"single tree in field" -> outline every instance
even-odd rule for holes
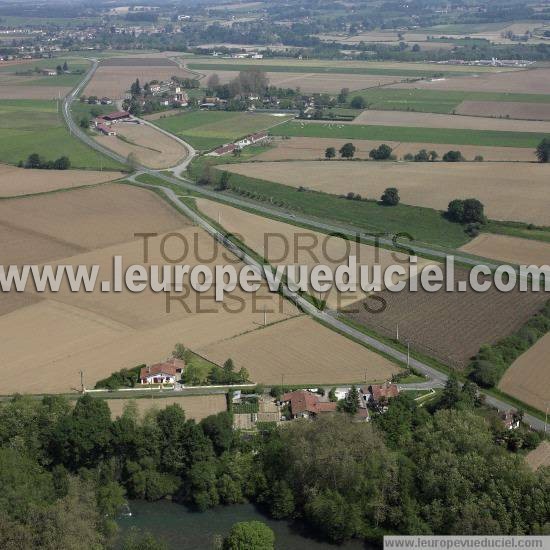
[[[439,156],[437,152],[438,151],[432,150],[429,153],[429,160],[432,162],[436,161],[439,157]]]
[[[369,153],[369,157],[374,160],[386,160],[390,159],[392,152],[392,148],[386,144],[382,144],[377,148],[372,149]]]
[[[342,158],[352,159],[356,151],[356,147],[351,143],[346,143],[340,148],[339,152]]]
[[[464,215],[464,201],[459,199],[453,199],[448,205],[447,213],[447,217],[451,220],[460,223],[462,223]]]
[[[63,69],[61,65],[57,65],[56,70],[56,72],[59,76],[61,73],[62,75]]]
[[[484,206],[479,200],[472,198],[464,200],[464,204],[463,223],[485,223],[486,219],[484,213]]]
[[[172,353],[172,356],[177,359],[183,360],[185,357],[185,353],[186,349],[184,345],[181,343],[176,343],[175,347]]]
[[[230,173],[226,171],[223,171],[220,177],[218,188],[218,190],[223,191],[229,189],[230,175]]]
[[[392,188],[387,188],[384,192],[381,197],[381,201],[383,205],[390,206],[395,206],[399,203],[400,199],[399,194],[397,188],[391,187]]]
[[[444,162],[459,162],[464,160],[464,158],[460,151],[456,151],[452,150],[444,154],[442,158]]]
[[[367,105],[366,100],[361,96],[355,96],[351,101],[350,106],[355,109],[365,109]]]
[[[69,69],[67,61],[65,61],[62,68],[63,70],[63,72],[67,72]]]
[[[347,100],[350,92],[349,88],[342,88],[338,96],[338,103],[346,103]]]
[[[550,162],[550,139],[544,138],[539,144],[536,149],[536,154],[538,161],[542,163],[546,163]]]
[[[207,88],[210,90],[214,91],[220,84],[220,79],[217,73],[212,73],[209,77],[207,81]]]
[[[135,82],[131,85],[130,91],[133,96],[140,95],[142,90],[141,89],[139,78],[136,78]]]
[[[335,158],[336,156],[336,149],[333,147],[328,147],[325,151],[325,158],[329,160]]]
[[[132,153],[129,153],[126,160],[127,164],[132,171],[136,170],[138,165],[138,160],[136,155],[134,152],[130,152]]]

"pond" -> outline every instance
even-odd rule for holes
[[[212,549],[216,537],[224,537],[235,522],[258,520],[268,524],[275,534],[277,550],[326,550],[331,549],[356,550],[370,548],[359,541],[352,541],[340,546],[314,540],[302,526],[286,521],[276,521],[266,516],[252,504],[242,504],[215,508],[201,513],[193,511],[184,506],[165,500],[156,502],[130,501],[131,517],[121,517],[118,522],[122,535],[133,526],[145,531],[149,531],[156,538],[165,542],[169,549],[202,550]]]

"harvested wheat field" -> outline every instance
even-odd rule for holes
[[[286,139],[273,139],[273,147],[254,157],[254,160],[265,161],[294,160],[315,160],[324,159],[325,151],[328,147],[334,147],[338,151],[350,139],[313,138],[301,137],[294,137]],[[415,155],[421,148],[430,151],[435,150],[441,158],[453,146],[437,144],[373,140],[352,140],[356,148],[355,158],[368,159],[370,150],[384,143],[392,147],[394,155],[400,158],[409,153]],[[478,155],[482,155],[486,161],[500,161],[529,162],[535,160],[534,150],[529,148],[495,147],[460,145],[460,149],[464,157],[468,160],[473,160]]]
[[[308,317],[301,316],[297,318],[274,324],[263,329],[229,339],[201,348],[199,353],[211,360],[217,362],[228,357],[232,358],[237,365],[245,367],[250,373],[252,379],[260,383],[277,384],[284,380],[284,384],[333,384],[349,382],[371,382],[387,380],[400,370],[398,366],[386,359],[324,327]]]
[[[533,163],[455,163],[435,162],[431,163],[399,162],[349,162],[304,161],[300,162],[270,162],[223,165],[224,170],[268,181],[272,181],[295,187],[301,186],[338,195],[353,192],[372,199],[378,199],[387,187],[398,187],[402,203],[445,210],[452,199],[476,197],[484,204],[487,216],[493,219],[519,221],[541,225],[550,225],[550,216],[548,186],[550,179],[550,165]]]
[[[214,395],[202,395],[170,397],[160,397],[156,394],[154,398],[122,399],[106,399],[113,417],[121,416],[126,406],[130,403],[134,403],[140,416],[153,409],[159,410],[175,404],[180,406],[185,412],[186,418],[196,420],[197,422],[208,416],[220,413],[227,410],[227,403],[225,394],[218,394]]]
[[[456,109],[456,114],[484,117],[492,117],[531,120],[550,120],[550,104],[546,103],[540,103],[484,101],[469,101],[467,100],[460,103]]]
[[[324,73],[267,72],[266,74],[270,85],[285,88],[300,88],[301,91],[312,93],[339,93],[342,87],[346,87],[353,91],[401,82],[402,77],[371,75],[356,75],[350,74]],[[211,74],[217,74],[222,84],[227,83],[234,79],[238,76],[238,71],[201,70],[200,73],[204,75],[204,82],[208,79]]]
[[[134,232],[165,232],[185,226],[189,222],[168,204],[159,199],[150,191],[126,185],[111,184],[85,189],[77,189],[62,193],[12,199],[0,201],[0,223],[34,237],[38,236],[85,250],[92,250],[135,239]],[[7,241],[2,239],[1,246],[5,245]],[[0,254],[4,260],[6,255]]]
[[[550,122],[535,120],[513,120],[476,116],[469,116],[400,111],[387,111],[365,110],[349,124],[356,125],[374,125],[408,127],[429,128],[443,128],[502,131],[545,133],[550,132]]]
[[[39,86],[35,85],[27,86],[11,82],[4,82],[0,77],[0,100],[9,99],[49,100],[56,100],[65,96],[71,91],[71,87],[63,86]]]
[[[79,386],[79,369],[84,372],[85,385],[89,387],[114,371],[144,363],[155,363],[168,355],[177,341],[198,347],[262,327],[265,309],[272,321],[287,319],[298,313],[295,307],[263,288],[253,295],[236,290],[224,303],[214,301],[213,290],[204,294],[192,293],[186,285],[183,292],[167,294],[150,290],[134,293],[124,289],[120,292],[102,292],[99,285],[91,292],[71,292],[65,280],[58,292],[39,293],[28,287],[24,294],[3,302],[0,314],[0,330],[3,335],[0,360],[5,381],[2,385],[3,393],[24,392],[42,393],[71,391]],[[0,201],[0,214],[6,236],[0,244],[0,255],[7,264],[46,262],[56,264],[99,266],[99,281],[113,281],[113,256],[121,256],[124,270],[131,265],[167,265],[164,256],[183,264],[226,264],[237,260],[226,253],[203,231],[189,224],[188,220],[150,191],[124,185],[106,185],[82,190],[69,190],[63,193]],[[143,241],[134,239],[134,232],[158,232],[160,236],[149,239],[148,258],[145,263]]]
[[[546,440],[540,443],[537,448],[531,451],[526,455],[525,459],[530,468],[534,471],[542,467],[550,467],[550,441]]]
[[[383,336],[394,338],[399,324],[399,337],[402,342],[410,342],[412,348],[438,359],[451,366],[463,368],[478,351],[481,345],[494,343],[517,330],[535,313],[543,306],[547,298],[543,292],[500,292],[494,287],[483,293],[473,291],[468,284],[466,292],[457,292],[456,287],[458,281],[468,281],[468,272],[455,268],[455,291],[447,292],[444,285],[439,291],[431,292],[424,291],[418,281],[418,291],[411,291],[408,286],[400,292],[392,292],[385,290],[376,294],[386,302],[386,309],[379,311],[381,307],[380,303],[372,301],[369,306],[379,312],[370,312],[358,304],[350,307],[346,313],[351,319],[372,329]]]
[[[550,243],[515,237],[487,233],[480,235],[465,245],[460,248],[460,250],[468,253],[487,258],[518,265],[550,265]]]
[[[378,264],[384,269],[399,260],[403,262],[407,259],[406,255],[324,234],[312,231],[245,212],[236,208],[205,199],[196,198],[196,202],[199,209],[210,218],[218,220],[225,230],[239,237],[246,245],[268,261],[273,266],[282,265],[286,266],[294,264],[307,265],[310,269],[319,264],[329,266],[333,271],[339,266],[347,263],[350,256],[355,256],[358,266],[356,273],[359,274],[359,264],[372,266]],[[365,294],[360,290],[344,293],[333,289],[321,296],[332,309],[341,309],[364,298]],[[420,270],[431,262],[420,258],[417,264]],[[395,276],[394,283],[398,282],[399,278]]]
[[[123,99],[133,82],[138,78],[142,84],[154,80],[167,80],[174,76],[185,78],[196,78],[194,74],[187,71],[166,57],[161,56],[145,58],[127,57],[115,57],[102,61],[91,80],[84,90],[84,94],[88,96],[93,95],[100,97],[106,96],[115,99]]]
[[[541,410],[545,410],[550,401],[550,371],[548,359],[550,355],[550,334],[546,334],[524,353],[507,369],[498,386],[499,389]]]
[[[481,72],[476,76],[460,76],[444,79],[418,81],[413,83],[403,83],[397,84],[391,87],[409,89],[414,88],[440,90],[474,91],[495,92],[546,94],[550,93],[550,69],[542,68],[525,71],[505,71],[498,73],[489,74]]]
[[[184,160],[188,153],[187,149],[179,142],[169,136],[146,124],[118,123],[116,127],[117,136],[100,135],[94,138],[100,144],[125,157],[131,154],[135,155],[137,162],[150,168],[158,169],[172,167]]]
[[[23,169],[12,166],[0,164],[0,197],[10,197],[34,194],[103,183],[117,179],[125,175],[119,172],[72,170],[43,170]]]

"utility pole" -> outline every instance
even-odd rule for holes
[[[396,327],[396,340],[399,341],[399,325],[397,322]]]
[[[84,371],[80,370],[80,377],[81,389],[81,393],[84,393],[84,389],[83,376],[83,372]]]
[[[267,311],[264,307],[264,327],[267,326]]]

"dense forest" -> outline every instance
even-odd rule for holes
[[[497,416],[479,403],[473,384],[467,383],[462,390],[452,377],[438,402],[429,409],[419,406],[405,394],[395,399],[387,413],[377,416],[372,423],[356,423],[344,412],[308,421],[297,421],[253,435],[233,431],[231,411],[206,418],[200,424],[188,419],[177,404],[139,416],[134,403],[113,421],[106,401],[85,394],[73,405],[62,396],[48,396],[41,400],[18,396],[0,406],[0,547],[5,549],[110,547],[116,533],[115,519],[128,498],[155,500],[168,497],[199,510],[253,500],[275,518],[297,518],[311,525],[322,539],[338,542],[354,537],[377,541],[386,533],[441,534],[550,534],[550,467],[534,473],[527,468],[521,453],[537,445],[540,436],[524,429],[507,432]],[[129,548],[156,548],[149,538],[134,539]]]

